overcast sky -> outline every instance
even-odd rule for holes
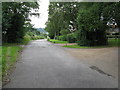
[[[32,22],[30,23],[34,24],[34,27],[37,28],[45,28],[45,23],[48,19],[48,12],[49,0],[40,0],[39,4],[40,4],[39,8],[39,12],[40,14],[39,18],[35,16],[32,16],[31,18]]]

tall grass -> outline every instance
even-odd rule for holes
[[[16,61],[20,51],[22,48],[23,47],[17,46],[3,46],[2,49],[2,63],[0,63],[2,66],[2,76],[4,77],[7,73],[7,72],[10,68],[14,66],[14,64]]]

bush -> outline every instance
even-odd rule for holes
[[[31,40],[43,39],[44,39],[44,36],[31,36]]]
[[[74,33],[70,33],[70,34],[58,36],[57,39],[63,41],[68,41],[70,43],[75,43],[77,40],[76,34]]]
[[[42,36],[36,36],[36,39],[44,39],[46,37]]]
[[[47,35],[47,41],[51,40],[50,39],[49,35],[48,37]]]
[[[67,35],[62,35],[58,37],[58,40],[65,41],[67,41]]]
[[[82,30],[78,33],[77,38],[78,36],[78,43],[77,41],[78,45],[83,46],[101,46],[99,45],[103,46],[101,45],[107,45],[107,39],[105,35],[104,31],[100,30],[92,31],[88,31]]]
[[[27,44],[31,39],[31,38],[27,33],[23,38],[23,39],[22,43]]]
[[[33,35],[27,34],[23,37],[23,39],[22,43],[27,44],[29,41],[34,40],[40,39],[44,39],[44,36],[39,36],[35,35],[37,36]]]
[[[71,34],[67,34],[67,41],[70,43],[75,43],[77,41],[77,37],[76,37],[75,33],[69,33]]]

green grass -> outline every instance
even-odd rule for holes
[[[0,46],[0,81],[2,81],[2,46]]]
[[[2,76],[4,77],[9,69],[13,67],[15,62],[16,62],[17,58],[19,54],[19,51],[22,50],[22,47],[14,45],[4,45],[6,46],[2,46],[2,62],[1,60],[2,64],[1,62],[0,65],[2,65]]]
[[[69,43],[67,41],[63,41],[51,39],[49,41],[53,43],[62,44]]]
[[[88,46],[84,46],[74,45],[65,45],[62,47],[74,48],[105,48],[107,46],[90,46],[92,47]]]
[[[92,47],[88,46],[84,46],[74,45],[65,45],[62,47],[75,48],[101,48],[112,47],[116,47],[120,46],[120,40],[118,38],[117,40],[113,39],[109,39],[108,41],[108,45],[104,46],[90,46]]]
[[[109,39],[108,42],[108,46],[113,47],[120,46],[120,39]]]

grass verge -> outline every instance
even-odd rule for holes
[[[1,87],[2,75],[2,46],[0,46],[0,85]]]
[[[90,46],[92,47],[88,46],[84,46],[74,45],[65,45],[62,47],[75,48],[100,48],[113,47],[119,47],[120,45],[120,40],[118,39],[114,40],[116,39],[109,39],[108,41],[108,45],[102,46]]]
[[[8,71],[12,70],[10,69],[14,67],[15,62],[16,62],[20,52],[22,49],[22,47],[14,45],[4,45],[6,46],[2,46],[1,50],[2,48],[2,55],[1,53],[2,59],[0,65],[2,65],[2,79],[4,80],[2,80],[4,84],[4,81],[7,81],[5,80],[9,78],[5,78],[8,77],[8,73],[9,75]]]
[[[61,41],[59,40],[49,39],[50,42],[60,44],[65,44],[69,42],[66,41]]]

